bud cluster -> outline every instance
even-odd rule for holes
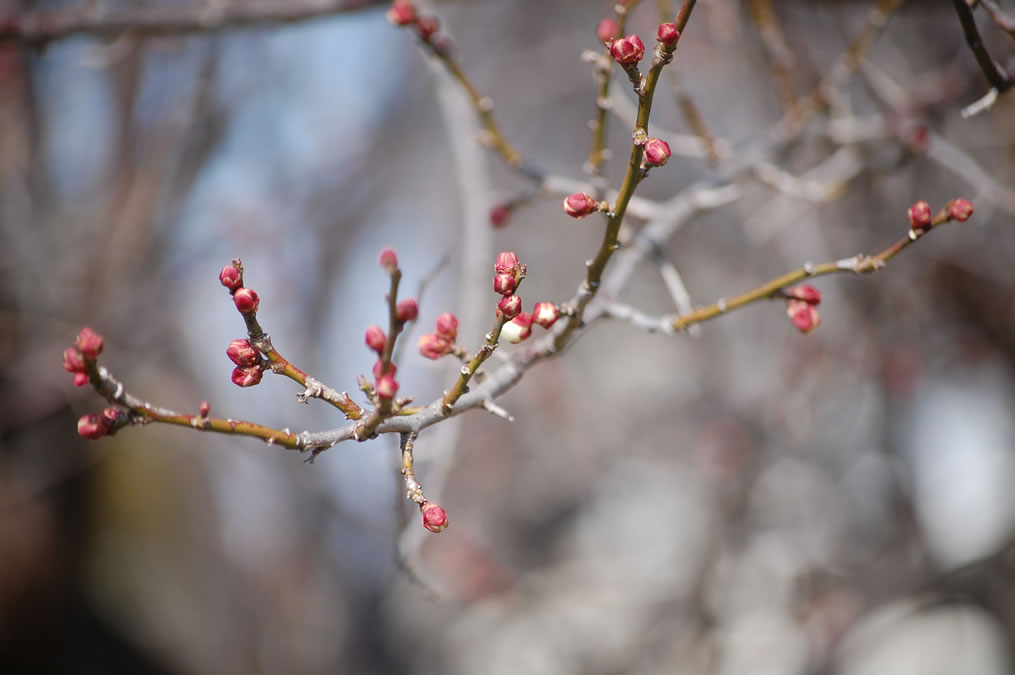
[[[394,25],[405,27],[414,26],[417,30],[420,38],[425,41],[430,41],[439,30],[440,26],[439,20],[436,16],[428,15],[419,15],[412,0],[394,0],[391,6],[386,13],[387,20]]]
[[[231,378],[232,382],[238,386],[243,387],[253,386],[259,383],[262,379],[264,367],[264,361],[259,350],[247,339],[234,339],[227,348],[226,355],[235,365]]]
[[[221,284],[230,291],[236,308],[242,315],[251,315],[256,313],[259,305],[259,296],[254,290],[243,286],[242,267],[242,262],[238,258],[233,260],[231,264],[224,267],[220,272],[219,279]]]
[[[457,337],[458,320],[452,313],[443,313],[437,317],[435,324],[435,332],[422,335],[418,342],[419,351],[424,357],[435,360],[440,358],[452,352],[455,348],[455,341]]]
[[[622,66],[635,66],[643,59],[645,52],[645,47],[640,38],[636,35],[632,34],[622,38],[614,40],[609,43],[609,50],[612,57]]]
[[[820,323],[820,317],[817,307],[821,300],[821,292],[809,284],[802,284],[785,291],[787,315],[795,327],[802,333],[807,334],[817,328]]]
[[[106,436],[111,435],[128,423],[129,417],[127,412],[115,407],[110,407],[103,410],[102,414],[88,414],[81,417],[78,422],[77,429],[79,435],[88,440],[98,440]]]
[[[104,338],[87,326],[79,332],[74,346],[66,349],[63,354],[63,366],[66,371],[74,375],[73,381],[76,386],[83,386],[88,383],[88,362],[94,363],[104,347]]]

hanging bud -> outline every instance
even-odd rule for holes
[[[256,385],[261,381],[263,374],[262,368],[259,365],[250,367],[236,367],[232,373],[231,379],[234,384],[240,387],[248,387]]]
[[[425,501],[421,504],[421,511],[423,524],[426,529],[435,533],[440,533],[448,527],[448,517],[446,511],[436,503]]]
[[[671,151],[667,142],[657,138],[651,138],[644,144],[644,156],[646,164],[650,166],[660,166],[665,165],[671,155]]]
[[[379,257],[379,264],[389,276],[394,274],[398,269],[398,258],[396,253],[391,247],[387,247],[381,250]]]
[[[959,198],[951,201],[947,204],[948,217],[953,220],[964,222],[973,214],[973,204],[968,200]]]
[[[394,398],[397,393],[399,386],[392,373],[386,373],[376,380],[376,391],[379,398],[383,400],[390,400]]]
[[[610,52],[613,57],[619,64],[626,65],[635,65],[643,58],[645,51],[644,45],[638,36],[633,34],[623,38],[615,40],[610,44]]]
[[[524,313],[520,313],[502,327],[500,338],[510,343],[516,344],[526,340],[531,334],[532,317]]]
[[[658,27],[657,34],[657,40],[665,46],[671,48],[676,45],[680,37],[680,33],[674,23],[663,23]]]
[[[498,308],[503,315],[508,319],[511,319],[515,317],[521,312],[522,302],[519,296],[515,295],[509,295],[502,298],[498,304]]]
[[[103,350],[104,342],[103,337],[88,327],[84,327],[79,333],[76,340],[76,347],[83,357],[89,360],[95,360]]]
[[[810,284],[800,284],[786,291],[788,297],[794,299],[799,300],[811,305],[818,305],[821,300],[821,292]]]
[[[415,320],[418,316],[418,306],[417,301],[413,298],[406,298],[399,302],[396,307],[396,318],[403,323]]]
[[[559,311],[556,305],[550,302],[537,302],[534,307],[531,315],[533,322],[541,326],[548,330],[556,321],[559,317]]]
[[[221,271],[219,277],[220,282],[222,285],[230,290],[235,290],[242,286],[242,274],[240,270],[231,264],[224,267]]]
[[[386,11],[386,17],[389,22],[395,25],[400,26],[408,25],[416,21],[416,12],[415,7],[410,0],[395,0],[390,8]]]
[[[579,219],[597,211],[598,205],[596,201],[587,193],[575,193],[570,195],[563,200],[563,207],[566,214],[574,218]]]
[[[911,226],[914,231],[920,232],[927,229],[931,226],[932,218],[931,210],[929,204],[925,201],[921,200],[913,204],[908,210],[908,216]]]
[[[495,264],[495,271],[499,273],[507,273],[513,275],[519,266],[519,261],[517,255],[513,252],[502,252],[498,254]]]
[[[256,292],[249,288],[242,287],[235,291],[233,297],[234,303],[238,311],[242,314],[251,314],[257,311],[259,304],[259,298]]]
[[[436,333],[449,341],[453,342],[457,337],[458,320],[452,313],[443,313],[436,318]]]
[[[802,333],[806,334],[811,332],[819,326],[820,322],[820,318],[817,307],[803,300],[791,299],[787,303],[787,314],[794,326]]]
[[[65,350],[63,354],[63,366],[65,370],[71,373],[86,373],[86,366],[84,358],[80,351],[77,348],[71,347]]]
[[[246,339],[237,339],[232,341],[227,348],[226,353],[229,359],[236,365],[244,368],[248,368],[259,364],[261,359],[260,352]]]
[[[88,440],[98,440],[106,435],[106,429],[102,419],[98,414],[89,414],[81,417],[78,422],[77,427],[77,431],[80,436]]]
[[[434,333],[423,334],[419,339],[418,345],[421,355],[427,358],[435,360],[440,358],[451,352],[453,343],[441,335]]]
[[[615,39],[619,30],[619,26],[615,20],[611,18],[604,18],[599,23],[596,30],[596,35],[600,42],[608,43]]]
[[[517,286],[517,283],[514,274],[500,273],[493,278],[493,288],[496,293],[507,296],[512,294]]]

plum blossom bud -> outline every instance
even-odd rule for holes
[[[414,321],[418,316],[418,305],[415,298],[405,298],[396,305],[396,318],[401,322]]]
[[[249,288],[243,287],[235,291],[233,297],[234,303],[238,311],[242,314],[251,314],[257,311],[259,304],[259,297],[256,292]]]
[[[916,231],[921,231],[926,229],[931,226],[932,216],[930,207],[927,202],[922,200],[913,204],[908,210],[908,216],[912,229]]]
[[[820,324],[820,317],[816,305],[807,302],[802,300],[790,299],[787,303],[787,314],[794,326],[802,333],[806,334],[812,332]]]
[[[435,533],[440,533],[448,527],[448,517],[446,511],[434,502],[424,501],[421,507],[421,511],[423,524],[426,529]]]
[[[510,343],[516,344],[526,340],[531,334],[532,317],[524,313],[520,313],[502,327],[500,338]]]
[[[89,380],[87,373],[83,372],[75,373],[73,380],[74,384],[78,387],[82,387],[88,384]]]
[[[391,247],[387,247],[381,250],[379,257],[379,263],[383,270],[384,269],[387,274],[392,275],[398,270],[398,260],[396,252]]]
[[[420,36],[424,40],[428,39],[439,30],[440,24],[438,17],[430,15],[418,17],[417,26]]]
[[[436,330],[437,334],[452,342],[457,338],[458,319],[451,313],[443,313],[436,318]]]
[[[452,342],[445,337],[435,333],[429,333],[423,335],[419,338],[418,345],[421,355],[427,358],[435,360],[440,358],[451,352],[452,346]]]
[[[574,218],[579,219],[597,211],[598,205],[594,199],[588,193],[574,193],[563,199],[563,207],[566,214]]]
[[[63,366],[66,371],[72,373],[82,373],[86,372],[86,366],[84,358],[79,350],[71,346],[65,350],[63,354]]]
[[[498,308],[503,315],[508,319],[511,319],[515,317],[521,312],[522,302],[519,296],[515,295],[507,295],[500,300],[498,304]]]
[[[959,198],[950,201],[947,206],[949,218],[960,222],[965,222],[973,213],[973,204],[968,200]]]
[[[499,273],[508,273],[513,274],[519,266],[519,261],[517,255],[513,252],[502,252],[498,254],[495,264],[495,271]]]
[[[512,209],[510,205],[506,203],[495,205],[490,211],[489,218],[492,225],[499,228],[507,224],[512,213]]]
[[[80,418],[77,425],[77,431],[80,436],[88,440],[98,440],[106,435],[106,428],[101,417],[96,414],[87,414]]]
[[[394,398],[397,393],[399,386],[392,373],[387,373],[376,380],[376,391],[379,398],[383,400],[390,400]]]
[[[818,305],[821,300],[821,294],[819,290],[809,284],[801,284],[788,290],[787,293],[788,297],[813,305]]]
[[[227,348],[226,353],[229,359],[236,365],[240,367],[247,368],[254,366],[260,363],[261,358],[260,353],[247,339],[237,339],[232,341]]]
[[[365,330],[365,344],[372,350],[378,353],[382,352],[385,346],[387,339],[386,335],[379,325],[372,324]]]
[[[651,138],[645,143],[644,150],[644,156],[646,164],[650,166],[661,166],[666,164],[671,154],[670,148],[667,142],[657,138]]]
[[[514,274],[500,273],[493,278],[493,288],[496,293],[507,296],[512,294],[517,286],[517,283]]]
[[[238,268],[231,264],[222,268],[219,277],[220,283],[225,287],[231,290],[236,290],[242,285],[242,273]]]
[[[602,43],[607,43],[616,38],[619,28],[617,22],[611,18],[603,18],[597,26],[596,33],[597,37]]]
[[[386,11],[386,17],[389,22],[395,25],[402,26],[408,25],[416,21],[416,11],[414,6],[410,0],[395,0],[390,8]]]
[[[88,327],[84,327],[79,333],[76,340],[76,345],[79,352],[88,360],[95,360],[103,350],[104,342],[102,336],[98,334]]]
[[[261,381],[263,374],[262,368],[259,365],[250,367],[236,367],[233,371],[231,378],[232,382],[238,386],[243,387],[248,387],[256,385]]]
[[[680,33],[674,23],[663,23],[658,27],[657,34],[657,40],[665,46],[668,47],[674,47],[677,43],[680,37]]]
[[[538,324],[548,330],[556,321],[559,317],[559,311],[556,305],[551,302],[539,302],[535,304],[531,315],[533,322]]]
[[[397,374],[397,366],[392,363],[388,363],[388,367],[382,371],[383,361],[379,360],[374,364],[372,371],[375,380],[379,380],[382,376],[387,373],[393,376]]]
[[[200,417],[205,418],[210,414],[210,404],[206,399],[200,403],[199,409],[199,413]]]
[[[645,51],[645,47],[643,43],[637,35],[632,34],[623,38],[615,40],[610,44],[610,53],[617,62],[622,65],[635,65],[643,58]]]
[[[117,430],[126,420],[126,415],[124,411],[114,407],[108,407],[103,410],[101,419],[105,432],[108,434]]]

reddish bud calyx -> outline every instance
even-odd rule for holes
[[[908,217],[913,230],[920,231],[927,229],[931,226],[932,218],[931,210],[929,204],[925,201],[921,200],[913,204],[908,210]]]
[[[519,296],[515,295],[509,295],[502,298],[497,305],[498,309],[507,319],[511,319],[515,317],[521,312],[522,302]]]
[[[387,339],[385,332],[377,324],[372,324],[365,330],[365,344],[372,350],[378,353],[382,352],[385,346]]]
[[[820,316],[816,305],[803,300],[791,299],[787,303],[787,314],[794,326],[802,333],[806,334],[811,332],[819,326],[820,322]]]
[[[666,164],[671,155],[671,149],[667,142],[657,138],[651,138],[644,144],[644,156],[646,164],[650,166],[661,166]]]
[[[240,270],[231,264],[224,267],[221,271],[219,277],[220,283],[225,287],[231,290],[235,290],[242,286],[242,274]]]
[[[495,264],[495,271],[499,273],[508,273],[513,274],[519,266],[519,261],[517,255],[513,252],[502,252],[498,254]]]
[[[566,214],[576,219],[580,219],[598,210],[598,205],[591,195],[584,193],[574,193],[563,199],[563,207]]]
[[[74,384],[78,387],[82,387],[88,384],[89,380],[87,373],[83,372],[75,373],[73,380]]]
[[[436,331],[438,335],[452,342],[457,338],[458,319],[453,314],[449,313],[443,313],[436,318]]]
[[[507,296],[512,294],[517,286],[517,282],[514,274],[506,273],[499,273],[493,279],[493,288],[496,293]]]
[[[615,40],[611,43],[609,48],[611,55],[619,64],[626,65],[635,65],[643,58],[645,51],[645,46],[638,36],[633,34],[623,38]]]
[[[398,258],[396,253],[391,247],[387,247],[381,250],[378,261],[380,265],[385,272],[390,275],[394,274],[398,269]]]
[[[453,343],[445,337],[435,333],[429,333],[423,335],[419,338],[418,345],[421,355],[427,358],[435,360],[441,358],[452,351]]]
[[[102,351],[104,345],[104,341],[103,337],[88,327],[84,327],[79,333],[76,340],[76,347],[83,357],[89,360],[95,360]]]
[[[260,365],[249,367],[236,367],[232,373],[231,379],[234,384],[241,387],[248,387],[256,385],[261,381],[263,374],[263,370]]]
[[[663,23],[658,27],[657,34],[657,40],[665,46],[668,47],[674,47],[677,43],[681,34],[674,23]]]
[[[413,298],[406,298],[399,302],[396,307],[396,318],[403,323],[415,320],[418,316],[418,302]]]
[[[237,339],[232,341],[227,348],[226,353],[228,357],[235,365],[246,368],[254,366],[260,363],[260,352],[246,339]]]
[[[90,440],[97,440],[103,437],[107,434],[106,427],[101,416],[94,414],[89,414],[81,417],[78,422],[77,427],[78,434],[83,438]]]
[[[548,330],[556,321],[560,316],[559,310],[555,304],[550,302],[537,302],[534,307],[531,315],[533,322],[541,326]]]
[[[411,24],[416,21],[416,11],[414,5],[408,0],[395,0],[390,8],[387,10],[386,15],[387,20],[394,25],[403,26]]]
[[[83,356],[79,350],[73,346],[65,350],[63,354],[63,366],[66,371],[72,373],[86,373],[86,364]]]
[[[524,313],[520,313],[502,327],[500,338],[510,343],[516,344],[526,340],[531,334],[532,317]]]
[[[947,206],[948,217],[953,220],[964,222],[973,214],[973,204],[968,200],[959,198],[950,201]]]
[[[608,43],[615,39],[619,31],[619,27],[616,21],[611,18],[603,18],[597,26],[596,32],[597,38],[604,43]]]
[[[205,418],[210,414],[210,404],[206,399],[200,403],[199,409],[199,413],[200,417]]]
[[[243,287],[235,291],[233,295],[234,303],[238,311],[242,314],[251,314],[257,311],[259,304],[259,297],[255,291],[249,288]]]
[[[440,533],[448,527],[448,516],[446,511],[438,505],[432,502],[424,501],[421,505],[421,511],[423,524],[426,529],[435,533]]]
[[[399,386],[395,379],[393,373],[386,373],[376,380],[376,391],[379,398],[383,400],[390,400],[394,398],[397,393]]]

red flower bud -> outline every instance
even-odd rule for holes
[[[676,45],[680,37],[680,33],[674,23],[663,23],[658,27],[657,34],[657,40],[667,47],[672,47]]]
[[[421,336],[418,342],[419,351],[424,357],[435,360],[440,358],[451,352],[452,346],[452,342],[445,337],[435,333],[429,333]]]
[[[365,331],[365,342],[368,347],[379,354],[384,350],[387,338],[381,327],[375,324],[371,324]]]
[[[234,303],[238,311],[242,314],[251,314],[257,311],[259,304],[259,297],[256,292],[249,288],[242,287],[235,291],[233,297]]]
[[[248,387],[256,385],[261,381],[263,374],[262,368],[259,365],[250,367],[237,367],[233,370],[231,378],[232,382],[238,386],[243,387]]]
[[[63,354],[63,366],[65,370],[71,373],[82,373],[86,372],[86,366],[84,358],[79,350],[71,346],[65,350]]]
[[[931,225],[932,217],[930,206],[927,202],[922,200],[913,204],[908,210],[908,217],[913,230],[920,231],[927,229]]]
[[[947,206],[949,218],[960,222],[965,222],[973,213],[973,204],[968,200],[959,198],[950,201]]]
[[[438,505],[432,502],[424,501],[421,507],[422,519],[424,527],[430,531],[436,533],[440,533],[448,527],[448,517],[446,511]]]
[[[383,400],[390,400],[394,398],[399,388],[394,376],[392,373],[386,373],[376,380],[376,391],[379,398]]]
[[[513,252],[502,252],[498,254],[495,264],[495,271],[499,273],[509,273],[513,274],[519,266],[519,261],[516,254]]]
[[[598,209],[598,205],[594,199],[586,193],[575,193],[570,195],[563,200],[563,207],[566,214],[574,218],[580,219],[594,212]]]
[[[496,275],[493,279],[493,288],[496,293],[503,295],[508,295],[512,294],[517,286],[517,283],[514,274],[501,273]]]
[[[247,369],[260,363],[261,357],[260,352],[246,339],[237,339],[232,341],[227,348],[226,353],[229,359],[236,365]]]
[[[531,315],[534,323],[538,324],[548,330],[556,321],[559,317],[559,311],[556,305],[550,302],[537,302],[534,307]]]
[[[224,267],[221,271],[219,277],[220,283],[225,287],[231,290],[235,290],[242,285],[242,273],[235,266],[230,264]]]
[[[458,320],[452,313],[443,313],[436,318],[436,330],[437,334],[446,339],[453,342],[457,336]]]
[[[522,302],[519,296],[515,295],[509,295],[502,298],[498,304],[498,308],[507,319],[511,319],[518,315],[521,312]]]
[[[78,434],[83,438],[90,440],[98,440],[106,435],[106,428],[101,417],[96,414],[89,414],[81,417],[78,422],[77,427]]]
[[[104,342],[102,336],[98,334],[88,327],[84,327],[79,333],[76,340],[76,345],[79,352],[88,360],[95,360],[103,350]]]
[[[617,22],[611,18],[603,18],[597,26],[596,33],[597,37],[602,43],[607,43],[616,38],[619,28]]]
[[[429,15],[418,18],[417,25],[421,38],[427,40],[439,30],[440,25],[438,17]]]
[[[112,432],[118,429],[126,419],[126,415],[124,411],[114,407],[108,407],[103,410],[101,419],[104,429],[107,434]]]
[[[199,409],[199,413],[200,417],[205,418],[210,414],[210,403],[206,400],[201,402]]]
[[[638,36],[633,34],[614,41],[609,45],[610,53],[617,62],[623,65],[635,65],[643,58],[645,51],[644,45]]]
[[[396,252],[391,247],[387,247],[381,250],[379,257],[379,263],[383,270],[384,269],[387,274],[392,275],[398,270],[398,260]]]
[[[787,314],[795,327],[802,333],[806,334],[811,332],[819,326],[820,322],[820,317],[816,306],[807,302],[802,300],[790,299],[787,303]]]
[[[812,305],[818,305],[821,300],[821,294],[819,290],[809,284],[801,284],[788,290],[787,295],[791,298],[805,302]]]
[[[516,344],[521,342],[528,338],[531,334],[532,317],[524,313],[520,313],[502,327],[500,338],[510,343]]]
[[[670,148],[667,142],[657,138],[651,138],[645,143],[644,150],[644,156],[646,164],[650,166],[661,166],[666,164],[671,154]]]
[[[397,367],[394,363],[389,363],[387,368],[383,373],[381,369],[384,361],[378,360],[374,365],[372,371],[375,380],[380,379],[385,373],[389,373],[393,376],[397,374]]]
[[[403,322],[414,321],[418,316],[418,306],[417,301],[413,298],[406,298],[399,302],[396,307],[396,316],[399,321]]]
[[[389,22],[395,25],[402,26],[408,25],[416,21],[416,11],[414,6],[410,0],[395,0],[390,8],[386,11],[386,17]]]
[[[505,202],[497,205],[491,209],[489,216],[491,224],[495,227],[501,227],[507,224],[510,218],[512,211],[511,206]]]
[[[75,386],[82,387],[89,383],[89,378],[87,374],[88,373],[80,372],[75,374],[73,380]]]

